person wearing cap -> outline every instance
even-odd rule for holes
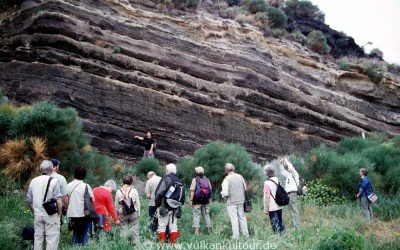
[[[360,202],[363,213],[366,219],[369,221],[372,219],[372,202],[367,197],[373,193],[372,184],[371,180],[368,176],[368,170],[365,168],[360,168],[359,171],[360,180],[359,181],[358,190],[359,190],[356,196],[356,198],[360,199]]]
[[[104,232],[109,232],[111,229],[111,223],[109,217],[111,216],[116,224],[120,224],[119,218],[114,207],[113,199],[112,196],[112,192],[116,190],[117,186],[114,180],[107,180],[103,186],[97,187],[93,189],[94,201],[93,203],[95,208],[96,213],[101,217],[100,221],[105,223],[100,223],[99,227],[101,227]]]
[[[227,211],[231,221],[232,231],[232,239],[238,239],[239,235],[239,226],[244,237],[248,237],[249,235],[246,216],[245,217],[244,210],[245,195],[246,185],[243,176],[234,172],[235,168],[233,164],[229,163],[226,163],[225,168],[225,172],[226,176],[222,183],[222,187],[221,196],[226,199]]]
[[[204,176],[204,168],[200,166],[195,168],[196,177],[192,179],[190,190],[190,194],[191,206],[193,210],[193,227],[195,230],[194,234],[199,236],[200,232],[200,219],[202,215],[205,221],[207,234],[211,231],[211,226],[210,211],[209,209],[211,201],[212,189],[211,184],[207,177]],[[207,194],[207,200],[200,199],[204,197],[196,197],[196,194],[200,194],[203,191]],[[204,190],[196,190],[198,189],[204,189]]]
[[[282,207],[278,205],[275,201],[276,194],[279,181],[275,174],[276,171],[274,166],[270,165],[266,165],[264,168],[265,173],[268,179],[264,183],[264,189],[263,187],[264,195],[264,213],[269,216],[272,228],[275,233],[279,233],[283,232],[285,228],[283,223],[282,216]]]
[[[284,188],[290,199],[288,204],[289,210],[293,224],[293,225],[295,229],[299,229],[300,225],[299,220],[299,215],[297,205],[298,205],[297,196],[297,192],[300,180],[299,179],[299,175],[295,168],[287,158],[283,158],[280,162],[279,166],[280,168],[280,173],[286,178]],[[285,165],[287,166],[288,170],[285,169]]]
[[[34,249],[43,249],[44,244],[46,249],[57,249],[58,247],[60,236],[60,220],[62,204],[61,197],[60,186],[58,181],[50,176],[52,173],[53,163],[45,159],[40,165],[40,171],[42,175],[34,178],[30,183],[27,195],[27,201],[34,213]],[[52,198],[57,200],[58,213],[50,215],[46,212],[43,206],[44,201],[43,200],[45,196],[47,187],[48,187],[46,198],[46,202]]]
[[[167,164],[166,167],[166,175],[161,179],[155,193],[155,203],[157,208],[158,220],[158,232],[159,240],[160,244],[164,244],[166,239],[166,231],[168,226],[170,234],[170,241],[171,245],[175,244],[180,234],[178,228],[177,222],[178,216],[180,219],[181,211],[181,207],[176,208],[172,208],[167,204],[166,199],[167,193],[173,185],[177,182],[181,183],[180,179],[176,176],[176,172],[177,172],[175,164]]]
[[[85,245],[89,242],[90,230],[92,221],[84,213],[84,196],[86,188],[87,187],[89,195],[93,200],[93,195],[92,188],[87,184],[82,181],[86,178],[87,171],[86,168],[78,166],[74,171],[74,180],[67,185],[67,193],[69,197],[69,203],[67,213],[67,215],[70,219],[70,224],[72,228],[72,234],[73,232],[72,241],[72,245]]]
[[[156,173],[152,171],[149,171],[147,175],[147,179],[148,179],[145,186],[145,190],[146,198],[149,199],[149,206],[148,210],[149,218],[150,218],[156,213],[157,209],[157,208],[155,205],[155,192],[158,185],[161,179],[161,177],[156,175]]]
[[[58,171],[60,167],[61,164],[59,160],[55,159],[52,159],[51,161],[53,165],[51,177],[59,181],[60,187],[60,191],[62,195],[62,200],[63,204],[62,209],[62,215],[66,215],[68,204],[67,186],[67,182],[65,177],[58,173]],[[62,217],[61,219],[61,225],[63,222]]]

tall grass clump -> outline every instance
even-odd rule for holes
[[[364,61],[366,62],[362,63],[362,67],[363,73],[367,75],[374,83],[380,83],[384,79],[386,71],[387,71],[386,67],[382,64],[378,63],[374,61]]]
[[[345,71],[351,71],[351,67],[349,61],[345,58],[343,58],[338,61],[339,65],[339,69]]]
[[[251,156],[246,152],[245,148],[237,144],[221,142],[221,141],[212,142],[199,149],[195,152],[193,157],[189,157],[182,160],[178,163],[178,174],[182,177],[182,181],[189,185],[192,179],[195,175],[194,167],[201,166],[205,169],[205,174],[209,179],[214,189],[220,189],[223,180],[225,176],[224,169],[225,164],[229,162],[235,166],[235,172],[241,174],[248,181],[252,181],[262,183],[262,174],[261,167],[251,161]]]

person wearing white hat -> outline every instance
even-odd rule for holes
[[[204,168],[200,166],[195,168],[196,177],[192,179],[190,190],[190,194],[191,206],[193,210],[193,227],[195,230],[195,235],[200,235],[200,219],[203,215],[205,221],[207,233],[211,232],[211,224],[210,211],[209,209],[211,201],[212,195],[212,187],[210,182],[208,178],[204,176]]]

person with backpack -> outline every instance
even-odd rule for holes
[[[245,195],[246,187],[244,179],[241,175],[234,172],[235,168],[233,164],[227,163],[225,166],[225,172],[226,176],[222,183],[222,187],[221,196],[226,199],[227,211],[231,221],[232,231],[232,239],[238,239],[239,235],[239,226],[242,233],[245,237],[249,236],[246,217],[244,213],[244,209]]]
[[[96,226],[95,230],[96,232],[101,230],[108,233],[111,229],[111,223],[109,218],[112,217],[114,221],[117,225],[121,223],[115,209],[112,196],[112,192],[116,190],[117,186],[114,180],[107,180],[105,184],[99,187],[94,188],[93,191],[94,199],[93,204],[96,212],[100,218],[100,222]]]
[[[57,249],[58,247],[60,236],[60,220],[62,204],[59,180],[51,177],[53,166],[52,161],[44,160],[40,165],[40,169],[41,175],[31,180],[27,194],[27,201],[31,208],[34,214],[34,249],[43,249],[44,245],[46,249]],[[50,201],[52,204],[53,210],[51,211],[47,209],[44,203],[48,203]],[[4,227],[3,227],[3,230],[10,230]]]
[[[89,239],[91,226],[92,222],[91,218],[87,217],[84,212],[85,206],[85,193],[87,188],[90,197],[93,199],[93,192],[90,186],[82,181],[86,178],[87,171],[86,168],[77,166],[74,171],[74,180],[67,185],[67,193],[69,197],[69,203],[67,211],[67,215],[70,220],[68,227],[73,232],[72,241],[72,245],[84,245],[88,243]]]
[[[275,175],[275,170],[274,166],[270,165],[266,165],[264,169],[268,179],[264,183],[264,211],[267,216],[269,216],[273,231],[276,233],[282,233],[285,229],[282,218],[282,206],[289,204],[289,198],[286,192],[280,184],[278,179]]]
[[[294,167],[287,158],[283,158],[280,162],[279,167],[280,165],[280,173],[286,178],[284,188],[289,197],[289,205],[288,203],[289,210],[293,224],[293,225],[295,229],[299,229],[300,225],[299,220],[299,215],[297,207],[298,204],[297,199],[300,184],[300,180],[299,175],[295,168]],[[285,169],[285,165],[287,166],[288,170]]]
[[[195,168],[195,171],[197,176],[191,180],[190,193],[191,206],[193,210],[193,227],[195,230],[194,234],[199,236],[200,232],[200,217],[203,216],[206,224],[206,230],[209,234],[211,230],[211,223],[209,207],[211,202],[212,194],[212,189],[211,184],[208,178],[204,176],[204,168],[200,166]]]
[[[132,245],[139,245],[139,224],[140,208],[140,204],[139,195],[136,189],[132,186],[133,180],[131,175],[128,174],[123,176],[123,185],[116,193],[115,201],[115,205],[118,215],[120,219],[120,223],[123,228],[122,230],[123,236],[127,237],[128,231],[131,231],[132,239]]]
[[[159,240],[160,244],[164,244],[166,239],[166,230],[169,226],[170,237],[170,241],[171,245],[175,244],[180,234],[178,230],[177,219],[181,217],[182,209],[181,207],[184,203],[185,197],[185,193],[183,185],[181,181],[176,174],[177,170],[175,164],[167,164],[166,167],[166,174],[160,181],[155,193],[155,203],[157,208],[158,218],[158,232]]]
[[[144,145],[144,151],[143,158],[154,158],[154,152],[156,145],[156,143],[155,139],[153,139],[151,131],[148,131],[145,137],[135,136],[133,137],[136,139],[141,140]]]
[[[360,200],[361,207],[364,215],[369,222],[372,218],[372,203],[370,199],[369,200],[369,196],[373,194],[372,182],[368,176],[368,172],[366,168],[361,168],[359,171],[360,181],[359,179],[358,192],[356,198]]]

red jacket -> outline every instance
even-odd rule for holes
[[[114,206],[111,192],[110,192],[104,188],[100,187],[97,187],[93,189],[94,199],[94,205],[96,213],[100,215],[105,215],[107,216],[107,220],[104,227],[104,231],[108,232],[111,228],[111,224],[108,218],[111,216],[115,222],[116,221],[118,220],[118,216],[115,210]]]

